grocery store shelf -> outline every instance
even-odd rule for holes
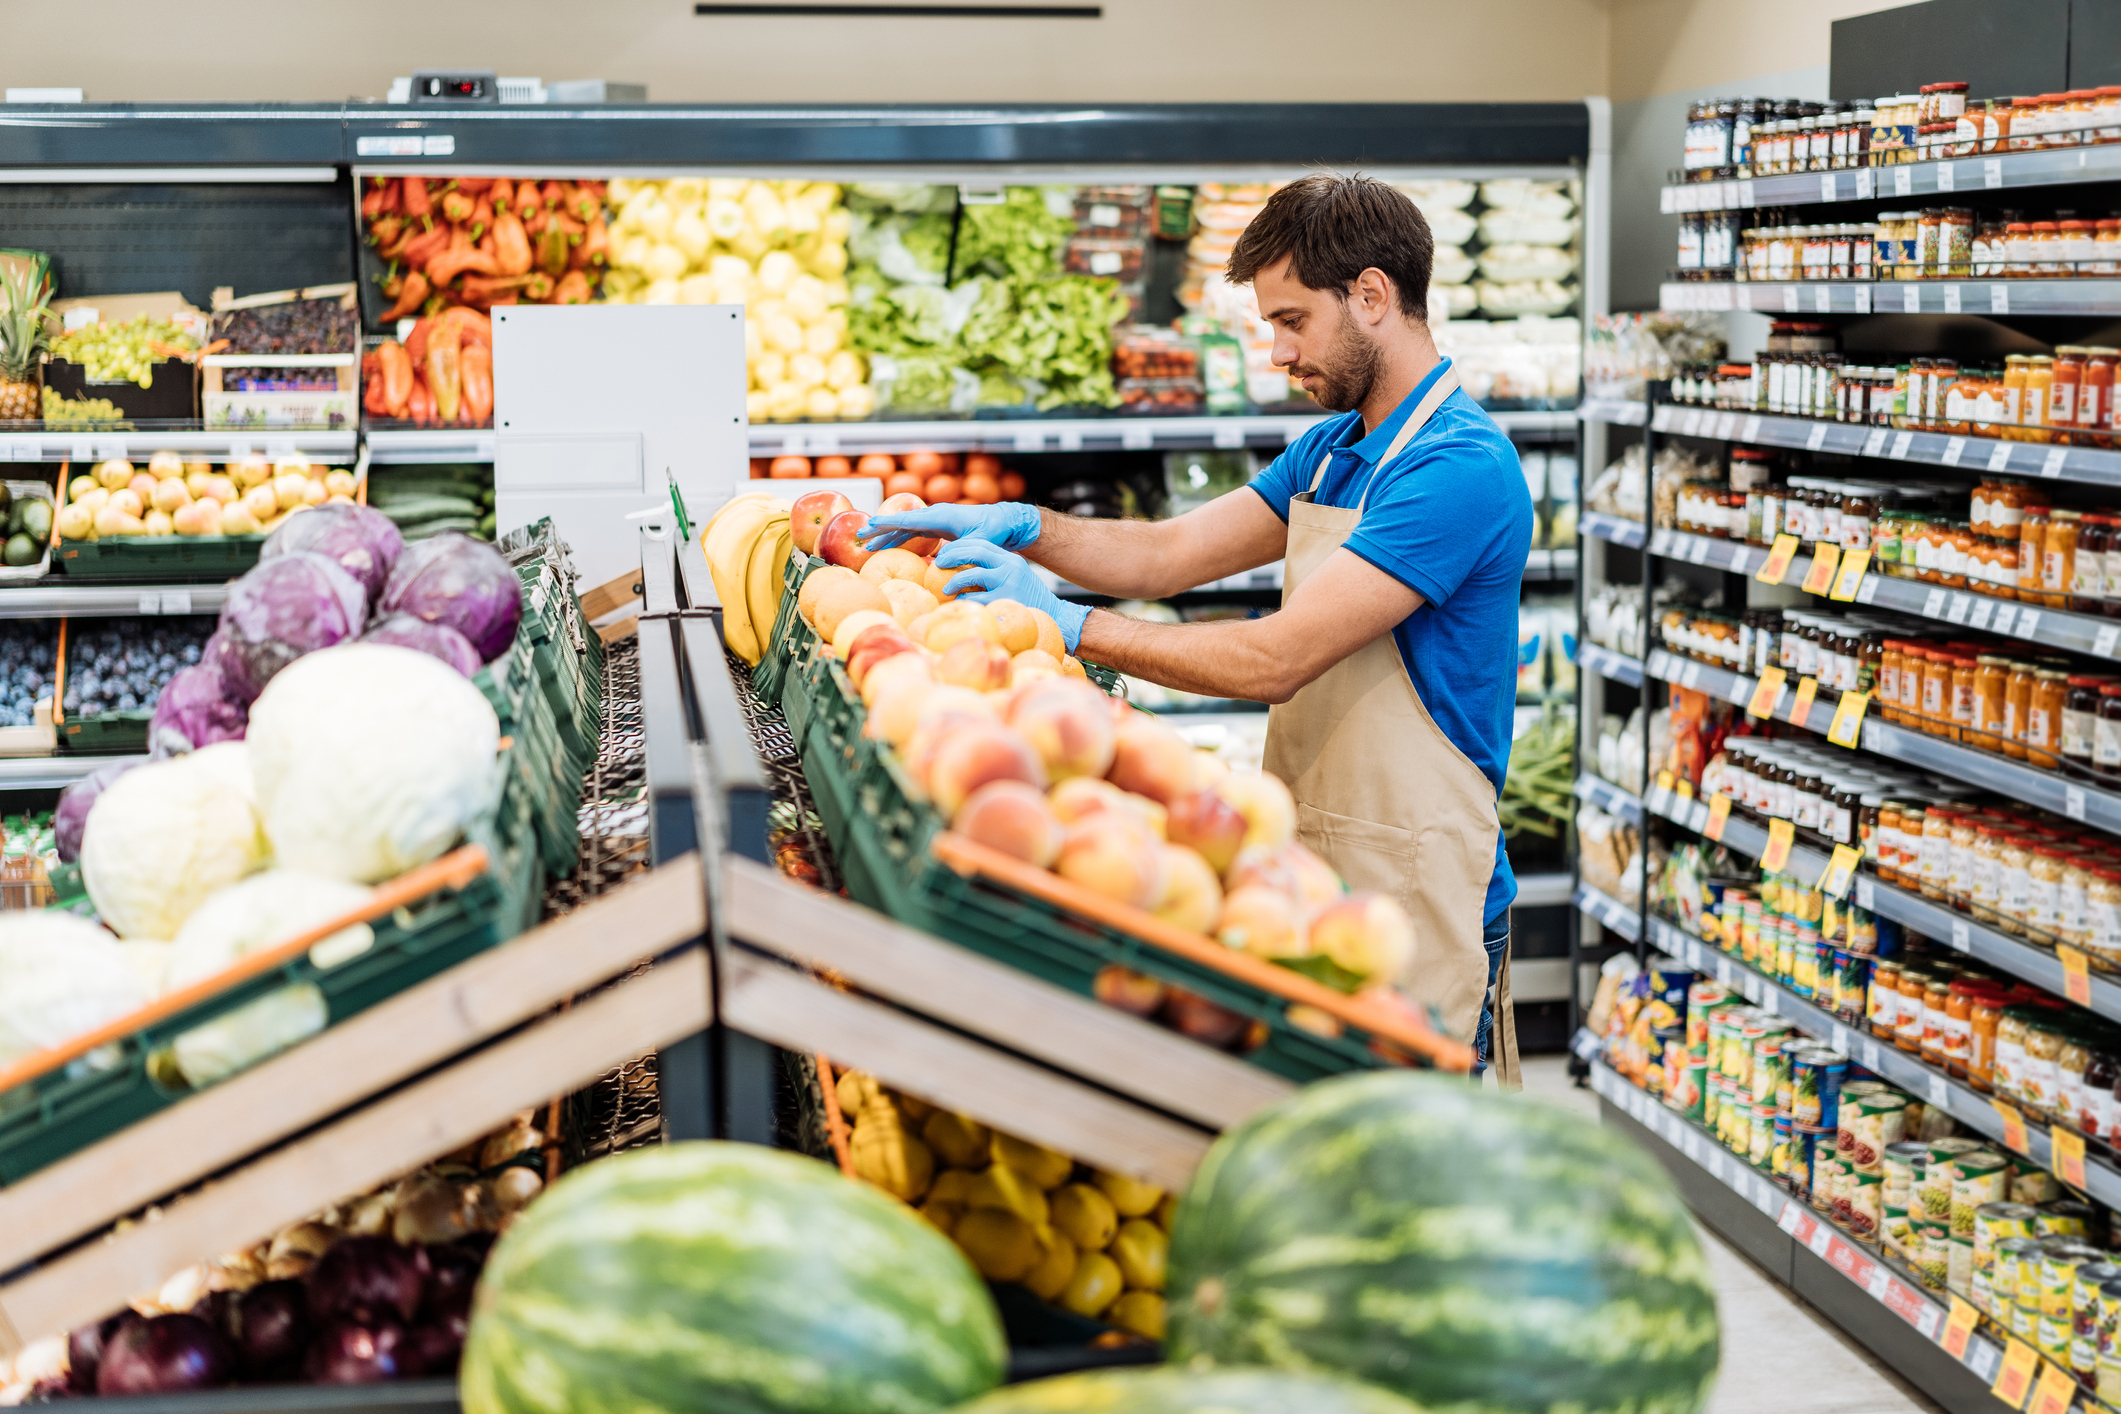
[[[1580,799],[1632,825],[1639,825],[1643,817],[1643,805],[1641,799],[1585,771],[1579,775],[1574,786],[1574,794]]]
[[[1573,902],[1573,877],[1565,872],[1516,875],[1517,894],[1512,907],[1520,908],[1561,906]]]
[[[1596,1056],[1590,1059],[1590,1086],[1601,1099],[1601,1120],[1638,1143],[1669,1172],[1689,1208],[1712,1229],[1953,1414],[1996,1414],[2006,1406],[1989,1391],[2001,1365],[2002,1349],[1986,1332],[1971,1334],[1961,1358],[1942,1347],[1949,1309],[1904,1272],[1832,1227],[1826,1219],[1723,1147],[1710,1132],[1648,1095]]]
[[[1597,512],[1584,512],[1579,519],[1580,534],[1631,548],[1639,548],[1644,544],[1645,532],[1643,522]]]
[[[491,463],[495,457],[495,442],[493,429],[438,428],[381,428],[364,431],[363,438],[373,464],[431,463]]]
[[[1638,942],[1642,936],[1640,915],[1637,911],[1623,905],[1592,885],[1579,883],[1574,890],[1571,900],[1580,911],[1631,942]]]
[[[356,434],[351,431],[289,431],[285,432],[212,430],[76,431],[55,428],[43,432],[0,432],[0,462],[57,462],[88,463],[110,459],[145,460],[155,451],[170,450],[201,459],[223,461],[257,455],[276,458],[300,456],[318,463],[352,463],[356,453]]]
[[[1965,196],[1979,191],[2114,180],[2121,179],[2121,147],[2099,145],[2028,152],[2009,152],[1920,163],[1729,180],[1670,184],[1660,190],[1659,209],[1665,214],[1867,201],[1947,194]]]
[[[1578,566],[1578,553],[1573,547],[1550,550],[1535,549],[1529,552],[1523,578],[1529,581],[1569,581],[1574,579]]]
[[[1750,1002],[1785,1019],[1894,1085],[1951,1114],[1959,1123],[2000,1144],[2005,1138],[2005,1121],[1989,1098],[1894,1045],[1876,1039],[1815,1005],[1783,984],[1661,918],[1653,916],[1647,921],[1650,945],[1743,993]],[[2109,1207],[2121,1204],[2121,1173],[2104,1153],[2089,1153],[2085,1159],[2085,1192]],[[2047,1127],[2025,1117],[2026,1156],[2044,1168],[2053,1169],[2052,1143]]]
[[[1990,474],[2003,473],[2121,487],[2121,452],[1919,431],[1660,403],[1655,409],[1650,424],[1654,431],[1752,444],[1896,460]]]
[[[228,585],[161,586],[70,582],[55,576],[44,581],[0,588],[0,618],[98,617],[218,613],[226,602]]]
[[[2121,832],[2121,794],[2071,781],[2057,773],[2019,764],[2009,758],[1953,744],[1942,738],[1881,721],[1865,721],[1862,736],[1863,749],[1988,789],[2041,809],[2062,813],[2074,820],[2102,830]]]
[[[21,790],[60,790],[101,767],[115,761],[128,760],[137,763],[147,761],[146,756],[56,756],[0,759],[0,791]]]
[[[1630,686],[1640,686],[1643,680],[1643,664],[1639,660],[1585,641],[1579,641],[1575,657],[1578,667]]]
[[[2016,279],[2001,281],[1891,281],[1759,283],[1755,282],[1680,282],[1660,286],[1660,309],[1667,311],[1751,311],[1776,314],[1961,314],[1986,316],[2097,315],[2121,312],[2121,281],[2106,279]]]
[[[1611,425],[1640,426],[1645,423],[1648,411],[1648,403],[1634,400],[1587,398],[1580,402],[1576,411],[1580,420]]]

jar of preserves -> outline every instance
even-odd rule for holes
[[[2055,358],[2048,355],[2028,356],[2025,387],[2020,409],[2020,427],[2027,430],[2024,440],[2048,441],[2046,430]]]
[[[2096,241],[2096,223],[2090,220],[2074,219],[2057,222],[2060,232],[2059,254],[2062,274],[2067,277],[2090,277],[2097,252]]]
[[[2028,713],[2025,744],[2029,764],[2048,769],[2059,769],[2063,711],[2068,689],[2068,675],[2061,671],[2043,668],[2038,670]]]
[[[1976,825],[1973,861],[1966,898],[1968,910],[1976,920],[1992,924],[1997,920],[1996,905],[2000,895],[2000,869],[2002,830],[2000,826],[1984,822]]]
[[[2057,934],[2060,942],[2083,949],[2088,926],[2088,892],[2095,861],[2080,852],[2065,859],[2060,887]]]
[[[1940,247],[1941,273],[1948,278],[1967,278],[1971,273],[1972,244],[1975,225],[1974,213],[1970,208],[1952,207],[1941,212]]]
[[[2059,345],[2053,357],[2046,424],[2058,431],[2067,432],[2077,426],[2077,393],[2084,370],[2086,351],[2083,346]]]
[[[1973,991],[1969,1016],[1970,1044],[1966,1079],[1971,1087],[1982,1093],[1991,1093],[1993,1089],[1998,1033],[2003,1012],[2002,993],[1992,987],[1981,987]]]
[[[1948,737],[1951,733],[1951,655],[1941,651],[1930,651],[1923,654],[1920,720],[1920,729],[1929,734]]]
[[[1919,278],[1933,278],[1942,272],[1942,240],[1943,212],[1941,208],[1925,208],[1920,210],[1917,218],[1915,262]]]
[[[2110,962],[2121,962],[2121,865],[2102,864],[2094,869],[2088,900],[2088,949]]]
[[[1970,562],[1976,539],[1966,521],[1945,521],[1939,541],[1939,583],[1949,588],[1965,588],[1969,581]]]
[[[1844,551],[1873,550],[1879,503],[1874,492],[1857,491],[1844,498],[1841,511],[1839,543]]]
[[[2020,537],[2016,588],[2020,601],[2039,602],[2042,597],[2043,564],[2049,520],[2049,508],[2029,506],[2023,510],[2019,529]]]
[[[2059,1096],[2059,1077],[2058,1062],[2063,1044],[2063,1032],[2058,1022],[2044,1011],[2029,1018],[2024,1046],[2024,1064],[2019,1083],[2019,1096],[2022,1106],[2043,1120],[2052,1119]]]
[[[1945,888],[1946,895],[1960,911],[1965,911],[1972,891],[1977,861],[1978,830],[1983,821],[1971,813],[1961,812],[1952,818]]]
[[[2035,666],[2025,661],[2013,660],[2008,663],[2008,675],[2005,688],[2004,726],[1998,748],[2011,759],[2024,760],[2027,756],[2025,739],[2035,679]]]
[[[2003,274],[2008,278],[2026,278],[2032,273],[2034,242],[2032,224],[2025,222],[2011,222],[2006,224],[2004,240],[2005,253]]]
[[[1920,851],[1920,874],[1919,891],[1926,897],[1941,902],[1947,900],[1950,868],[1951,828],[1961,812],[1942,806],[1931,806],[1923,812]]]
[[[1880,1039],[1891,1040],[1896,1039],[1901,963],[1890,960],[1881,960],[1874,964],[1869,981],[1866,1014],[1867,1027],[1872,1035]]]
[[[1982,655],[1977,658],[1973,687],[1974,699],[1973,721],[1967,738],[1970,744],[1994,752],[2000,752],[2008,729],[2006,708],[2009,674],[2009,661],[2000,655]]]
[[[1904,657],[1902,640],[1888,639],[1883,642],[1878,671],[1877,707],[1884,720],[1895,723],[1902,721],[1899,705],[1900,675]]]
[[[2019,537],[2026,499],[2025,484],[2013,478],[1998,478],[1990,498],[1991,533],[1999,539],[2016,541]]]
[[[2026,354],[2006,355],[2002,386],[2002,423],[2014,427],[2023,421],[2023,401],[2030,359]],[[2005,432],[2005,440],[2015,440],[2014,434]]]
[[[2063,259],[2064,242],[2059,223],[2054,221],[2031,222],[2031,278],[2058,278],[2068,275]]]
[[[2101,447],[2112,447],[2114,372],[2121,350],[2103,346],[2088,346],[2078,394],[2077,440]],[[2121,235],[2121,221],[2116,221],[2117,233]]]
[[[1922,999],[1922,1028],[1918,1052],[1925,1063],[1941,1067],[1945,1065],[1947,1037],[1949,1031],[1950,979],[1940,974],[1931,974],[1926,979]]]
[[[1903,967],[1898,978],[1900,990],[1894,1038],[1895,1048],[1911,1053],[1920,1052],[1924,1033],[1924,1006],[1930,974],[1919,968]]]
[[[2056,1060],[2058,1085],[2053,1110],[2058,1122],[2080,1127],[2085,1079],[2090,1057],[2086,1036],[2080,1027],[2066,1023],[2062,1030],[2062,1044]]]
[[[2099,700],[2094,729],[2092,768],[2095,774],[2110,785],[2121,785],[2121,683],[2103,683],[2099,689]]]
[[[2029,1029],[2028,1022],[2033,1009],[2022,1005],[2003,1007],[1997,1021],[1992,1083],[1993,1093],[2015,1100],[2020,1092]]]
[[[2109,587],[2106,580],[2106,570],[2116,519],[2105,515],[2088,513],[2082,515],[2068,596],[2068,608],[2075,613],[2103,614]]]
[[[2076,548],[2081,527],[2082,513],[2064,509],[2052,511],[2043,540],[2041,567],[2042,602],[2051,608],[2067,608],[2070,588],[2074,581]]]
[[[2068,852],[2059,845],[2040,844],[2033,848],[2029,862],[2029,881],[2025,921],[2028,935],[2039,941],[2051,944],[2058,940],[2061,915],[2061,884]]]
[[[2114,1130],[2116,1083],[2121,1080],[2121,1053],[2108,1036],[2094,1036],[2089,1045],[2090,1053],[2083,1080],[2087,1107],[2080,1115],[2080,1125],[2090,1137],[2110,1140]]]
[[[2110,277],[2121,273],[2121,219],[2107,218],[2095,222],[2093,262],[2089,273],[2094,277]]]
[[[1965,740],[1976,731],[1976,694],[1977,658],[1965,655],[1952,655],[1950,659],[1950,722],[1946,735],[1950,740],[1959,741]]]
[[[2062,720],[2061,754],[2065,767],[2074,767],[2086,775],[2090,773],[2096,722],[2098,718],[2101,687],[2114,680],[2106,675],[2071,675],[2067,677]]]
[[[2024,936],[2029,894],[2031,842],[2019,832],[2006,832],[1999,841],[1997,923],[2000,930],[2012,936]]]

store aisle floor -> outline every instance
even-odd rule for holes
[[[1697,1224],[1716,1283],[1722,1331],[1722,1371],[1706,1414],[1935,1414],[1939,1408],[1713,1233]],[[1566,1056],[1528,1057],[1524,1064],[1526,1092],[1564,1104],[1595,1118],[1599,1109],[1593,1092],[1575,1087],[1566,1072]]]

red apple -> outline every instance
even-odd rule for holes
[[[807,555],[815,553],[823,527],[837,515],[853,510],[851,502],[844,494],[830,490],[819,490],[799,496],[792,505],[790,514],[792,538],[795,549]]]
[[[874,552],[863,547],[857,536],[868,523],[869,517],[864,513],[850,509],[837,513],[825,524],[818,537],[816,553],[829,563],[859,572]]]
[[[910,491],[903,491],[885,498],[879,509],[879,516],[926,509],[928,503],[917,494]],[[922,557],[932,556],[937,550],[941,542],[936,538],[920,538],[905,542],[902,548]]]

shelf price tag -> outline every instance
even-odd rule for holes
[[[2056,951],[2063,968],[2066,998],[2078,1005],[2090,1007],[2091,997],[2087,957],[2082,951],[2067,945],[2058,945]]]
[[[1781,585],[1799,546],[1799,538],[1791,534],[1782,534],[1777,536],[1762,567],[1755,575],[1757,581],[1772,585]]]
[[[2026,1414],[2068,1414],[2078,1387],[2072,1374],[2050,1362],[2045,1362]]]
[[[1993,1107],[2003,1129],[2003,1142],[2013,1151],[2022,1154],[2029,1154],[2029,1144],[2024,1120],[2016,1107],[2004,1101],[1998,1100],[1993,1102]]]
[[[1719,792],[1711,796],[1707,808],[1706,820],[1700,832],[1711,841],[1719,841],[1730,813],[1732,803],[1729,796]]]
[[[1802,727],[1806,725],[1817,691],[1817,682],[1815,678],[1807,677],[1800,680],[1792,706],[1790,720],[1792,725]]]
[[[1821,880],[1820,886],[1824,892],[1836,899],[1846,898],[1860,860],[1859,852],[1848,845],[1836,845],[1827,868]]]
[[[2059,1125],[2050,1129],[2053,1171],[2062,1182],[2081,1192],[2086,1188],[2085,1169],[2085,1144],[2083,1136]]]
[[[2014,1410],[2022,1408],[2031,1389],[2039,1361],[2036,1351],[2016,1337],[2007,1338],[2000,1372],[1990,1392]]]
[[[1771,718],[1787,678],[1786,670],[1778,666],[1771,666],[1764,671],[1747,706],[1748,715],[1764,719]]]
[[[1853,602],[1870,563],[1872,552],[1868,549],[1860,549],[1849,552],[1842,558],[1838,571],[1834,576],[1830,599],[1842,602]]]
[[[1840,557],[1840,546],[1820,543],[1815,550],[1811,563],[1810,570],[1801,586],[1806,593],[1825,595],[1832,585]]]
[[[1871,694],[1851,691],[1842,694],[1827,734],[1828,741],[1854,751],[1859,746],[1861,727]]]
[[[1787,865],[1789,853],[1794,843],[1794,824],[1786,819],[1775,819],[1770,821],[1768,833],[1768,843],[1760,858],[1761,869],[1771,873],[1781,872]]]
[[[1940,1345],[1951,1355],[1963,1361],[1966,1357],[1970,1337],[1978,1322],[1978,1311],[1969,1302],[1955,1295],[1950,1298],[1950,1312],[1939,1340]]]

